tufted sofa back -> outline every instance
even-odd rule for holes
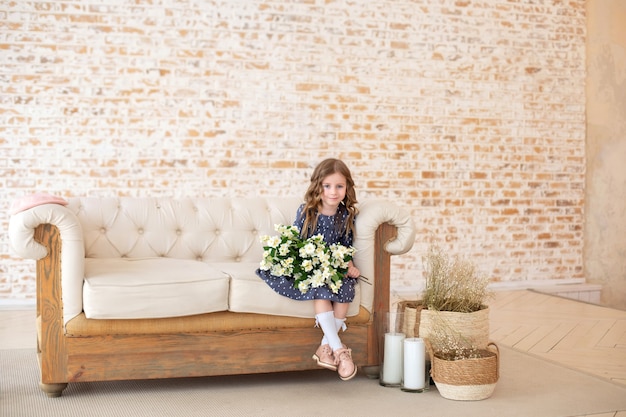
[[[265,234],[275,234],[274,224],[292,224],[298,207],[301,202],[298,198],[251,198],[247,199],[227,198],[199,199],[143,198],[70,198],[67,208],[75,214],[81,223],[86,258],[131,258],[164,257],[195,260],[206,262],[258,262],[263,257],[259,236]]]

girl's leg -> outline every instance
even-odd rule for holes
[[[338,366],[338,374],[342,380],[348,380],[355,376],[357,372],[357,368],[353,362],[351,355],[351,350],[342,345],[340,349],[334,351],[334,356]],[[333,303],[333,310],[337,328],[338,331],[345,326],[345,320],[349,306],[349,303]]]
[[[333,304],[330,300],[314,300],[314,307],[317,323],[321,328],[324,334],[325,339],[333,351],[341,348],[342,345],[338,335],[337,326]],[[345,319],[345,312],[344,317]]]
[[[337,333],[335,320],[333,310],[332,303],[327,300],[314,300],[314,309],[316,316],[316,323],[322,330],[324,335],[321,343],[313,356],[313,358],[319,366],[336,371],[337,367],[333,352],[337,346],[341,347],[342,345]]]
[[[330,302],[330,308],[332,308],[335,320],[337,331],[338,332],[341,330],[346,330],[346,326],[345,323],[347,312],[349,305],[346,303],[334,303]],[[328,311],[329,305],[326,303],[320,303],[319,307],[321,312]],[[325,334],[321,343],[322,345],[329,344],[328,339]],[[316,315],[318,312],[316,309]],[[324,300],[318,300],[321,301],[326,301]]]
[[[337,364],[337,368],[340,378],[344,380],[348,380],[355,376],[357,370],[351,358],[351,351],[344,346],[338,336],[338,331],[343,327],[349,304],[347,303],[332,303],[327,300],[314,300],[314,306],[316,315],[316,319],[323,331],[326,339],[332,350],[335,363]],[[314,357],[320,365],[330,368],[320,361],[320,356],[317,351]],[[321,355],[324,343],[318,350]]]
[[[345,322],[349,305],[349,303],[332,303],[333,310],[335,319],[336,320],[337,330],[338,331],[342,329],[345,331]]]

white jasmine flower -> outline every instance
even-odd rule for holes
[[[279,246],[278,251],[281,256],[285,256],[289,254],[291,241],[288,241],[284,243]]]
[[[306,273],[312,271],[313,267],[312,261],[309,259],[305,259],[302,263],[302,267]]]

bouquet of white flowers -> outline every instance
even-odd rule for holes
[[[274,236],[263,235],[260,239],[264,249],[263,258],[260,264],[260,270],[269,271],[271,275],[292,277],[294,281],[294,287],[304,294],[311,288],[321,287],[327,285],[333,293],[337,293],[342,285],[347,272],[349,264],[356,249],[339,244],[328,245],[323,239],[322,235],[316,235],[306,239],[301,238],[299,229],[295,226],[275,225],[275,229],[280,235]]]

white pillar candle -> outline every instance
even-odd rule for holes
[[[383,383],[388,384],[395,384],[400,385],[402,381],[403,365],[403,341],[406,336],[402,333],[386,333],[384,343],[383,374]]]
[[[419,338],[408,338],[404,339],[404,346],[403,350],[404,354],[404,362],[403,389],[410,390],[422,390],[425,386],[425,345],[423,339]]]

